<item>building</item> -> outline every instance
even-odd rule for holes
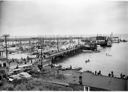
[[[113,37],[112,40],[113,43],[119,43],[120,42],[119,37]]]

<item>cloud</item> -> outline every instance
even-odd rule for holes
[[[2,5],[2,11],[3,9],[2,16],[3,16],[1,20],[2,20],[1,29],[1,34],[7,33],[11,35],[16,36],[14,35],[21,36],[42,35],[64,35],[69,34],[76,35],[104,33],[119,32],[122,28],[122,26],[119,19],[120,19],[120,11],[122,11],[122,9],[118,10],[117,4],[110,2],[101,2],[103,1],[98,2],[97,0],[95,2],[91,2],[88,0],[41,0],[43,1],[38,0],[36,1],[14,1],[8,2],[10,1],[5,1]]]

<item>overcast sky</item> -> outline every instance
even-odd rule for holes
[[[0,4],[2,8],[0,15],[0,35],[5,34],[9,34],[12,36],[28,36],[49,35],[77,35],[98,34],[103,34],[107,33],[110,34],[111,32],[116,33],[128,33],[127,29],[128,31],[127,24],[128,24],[127,19],[128,19],[127,14],[128,3],[119,1],[117,2],[108,2],[104,0],[94,0],[91,2],[93,0],[30,0],[28,1],[6,1],[1,3],[3,4]]]

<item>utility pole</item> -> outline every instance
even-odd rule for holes
[[[70,43],[70,49],[72,45],[72,38],[71,36],[69,40],[71,41],[69,41]]]
[[[57,49],[59,53],[59,38],[57,38]]]
[[[80,40],[78,37],[78,46],[80,44],[79,40]]]
[[[41,66],[42,64],[43,56],[42,58],[43,55],[42,50],[43,52],[43,48],[42,39],[41,40]]]
[[[9,37],[9,35],[5,34],[7,35],[3,35],[5,42],[5,46],[6,54],[6,58],[8,61],[8,51],[7,47],[8,49],[7,44],[7,37]]]
[[[78,37],[78,47],[80,44],[80,37]]]

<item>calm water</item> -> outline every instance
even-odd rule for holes
[[[109,72],[114,71],[115,76],[119,76],[121,72],[122,73],[128,75],[128,67],[127,69],[128,63],[128,43],[114,43],[112,47],[111,48],[107,48],[101,49],[101,52],[97,53],[82,53],[78,55],[71,57],[61,61],[59,64],[65,66],[63,67],[67,67],[71,65],[73,66],[71,67],[81,67],[83,68],[82,71],[86,70],[90,70],[94,72],[95,70],[99,71],[100,69],[102,72],[102,74],[107,75],[108,75]],[[85,60],[89,59],[90,59],[90,62],[86,64],[85,61]],[[110,56],[106,56],[106,53],[109,53]]]

